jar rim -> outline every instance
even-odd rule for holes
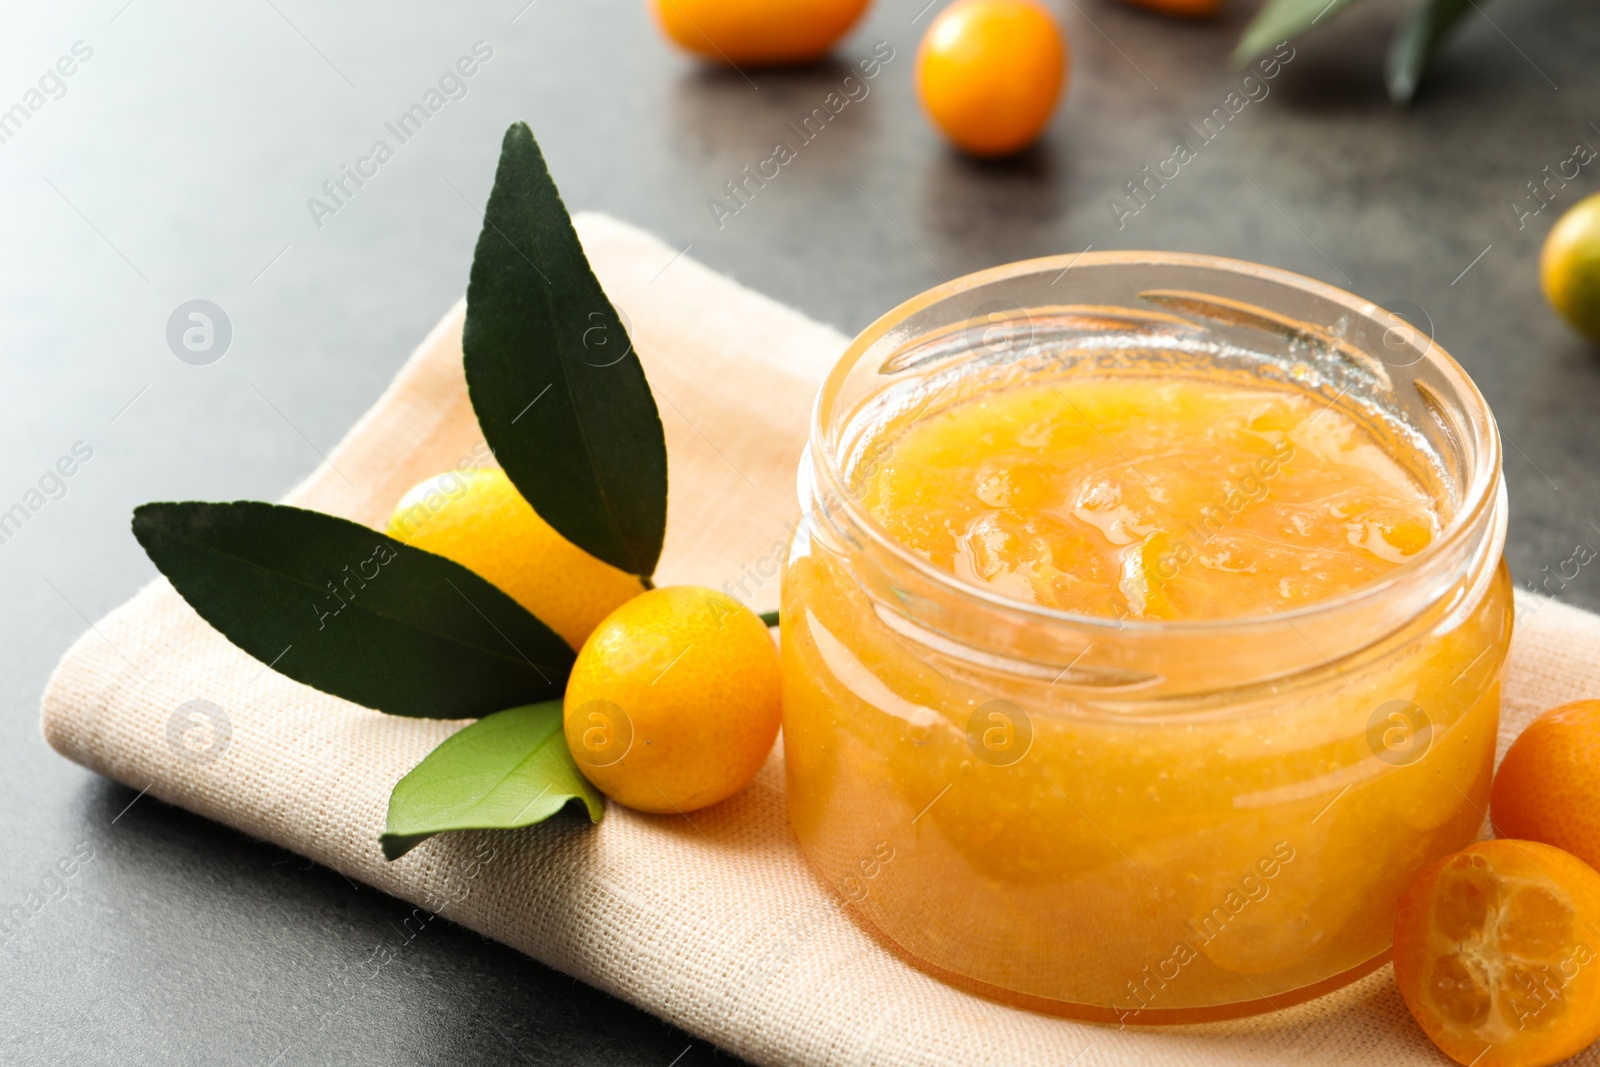
[[[1438,537],[1414,557],[1352,590],[1287,610],[1218,618],[1154,620],[1086,614],[1015,599],[966,581],[917,554],[882,528],[846,489],[837,451],[825,430],[828,401],[839,394],[845,379],[875,342],[916,313],[953,296],[1003,281],[1056,270],[1062,276],[1082,267],[1148,265],[1166,267],[1189,267],[1259,280],[1308,293],[1343,308],[1352,315],[1374,321],[1387,310],[1344,289],[1301,274],[1248,261],[1206,254],[1144,250],[1085,252],[1015,261],[951,279],[904,301],[875,320],[850,342],[822,383],[812,409],[810,434],[816,465],[829,482],[839,509],[881,549],[943,591],[982,602],[989,608],[1044,623],[1136,635],[1197,636],[1283,625],[1351,610],[1370,604],[1440,562],[1469,556],[1491,510],[1501,501],[1502,448],[1497,426],[1485,399],[1463,367],[1430,337],[1417,363],[1427,362],[1446,380],[1458,398],[1472,436],[1485,447],[1475,448],[1459,504]]]

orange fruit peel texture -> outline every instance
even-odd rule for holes
[[[1544,713],[1525,729],[1504,757],[1493,786],[1491,816],[1498,834],[1538,841],[1562,848],[1600,869],[1600,699],[1572,702]]]
[[[742,790],[762,767],[778,733],[781,711],[778,653],[767,627],[756,614],[721,592],[680,585],[655,589],[623,604],[595,629],[578,654],[565,693],[563,730],[581,773],[612,799],[637,811],[683,814],[718,802]]]
[[[1066,39],[1049,10],[1034,0],[957,0],[939,14],[926,31],[917,56],[917,86],[922,105],[935,126],[958,147],[976,156],[1000,156],[1017,152],[1036,140],[1049,120],[1066,81],[1069,63]]]
[[[740,66],[797,64],[821,59],[855,24],[868,6],[868,0],[651,0],[657,22],[668,38],[686,50],[711,61]]]

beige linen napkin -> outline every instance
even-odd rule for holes
[[[390,787],[459,724],[388,717],[311,690],[263,668],[203,623],[163,580],[157,580],[83,636],[62,660],[43,698],[43,735],[63,755],[110,778],[313,859],[512,946],[759,1064],[1066,1066],[1068,1064],[1443,1063],[1407,1015],[1388,968],[1317,1002],[1247,1021],[1163,1030],[1087,1026],[1013,1010],[952,989],[897,960],[856,929],[808,872],[785,822],[781,745],[750,789],[733,800],[687,817],[643,816],[613,805],[598,829],[574,817],[511,833],[441,835],[391,865],[377,848]],[[718,275],[634,229],[601,215],[579,218],[579,233],[605,289],[629,320],[665,422],[671,465],[671,508],[660,582],[728,586],[760,611],[776,606],[776,567],[796,511],[795,474],[816,385],[846,343],[839,334]],[[460,304],[427,337],[384,396],[289,500],[377,526],[413,482],[472,458],[479,441],[460,366]],[[1543,708],[1600,690],[1600,617],[1530,598],[1517,625],[1502,745]],[[202,758],[178,743],[191,699],[209,700],[226,715]]]

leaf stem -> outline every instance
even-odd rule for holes
[[[651,576],[645,575],[640,575],[639,579],[641,583],[647,591],[656,589],[656,587],[652,580]]]

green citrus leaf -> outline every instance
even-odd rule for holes
[[[1236,65],[1244,65],[1278,45],[1323,26],[1358,0],[1268,0],[1246,28],[1232,56]]]
[[[623,570],[649,578],[659,557],[666,524],[667,456],[661,420],[642,367],[619,318],[592,271],[528,125],[519,122],[508,129],[471,269],[463,341],[465,369],[471,401],[489,446],[521,494],[554,529],[592,555]]]
[[[357,523],[317,512],[246,500],[232,503],[151,503],[135,509],[132,531],[151,559],[200,616],[241,649],[290,678],[355,703],[396,715],[450,719],[479,717],[510,705],[560,697],[575,654],[562,639],[498,588],[457,563],[401,543]]]
[[[444,741],[396,785],[390,797],[386,830],[379,838],[385,855],[392,862],[435,833],[474,829],[511,829],[542,822],[574,800],[581,801],[593,823],[603,818],[604,798],[581,774],[568,749],[562,729],[562,702],[554,700],[497,712],[471,724]]]
[[[1396,29],[1391,39],[1386,62],[1386,80],[1390,99],[1400,103],[1408,102],[1413,98],[1426,66],[1454,28],[1472,7],[1471,0],[1422,0]]]

